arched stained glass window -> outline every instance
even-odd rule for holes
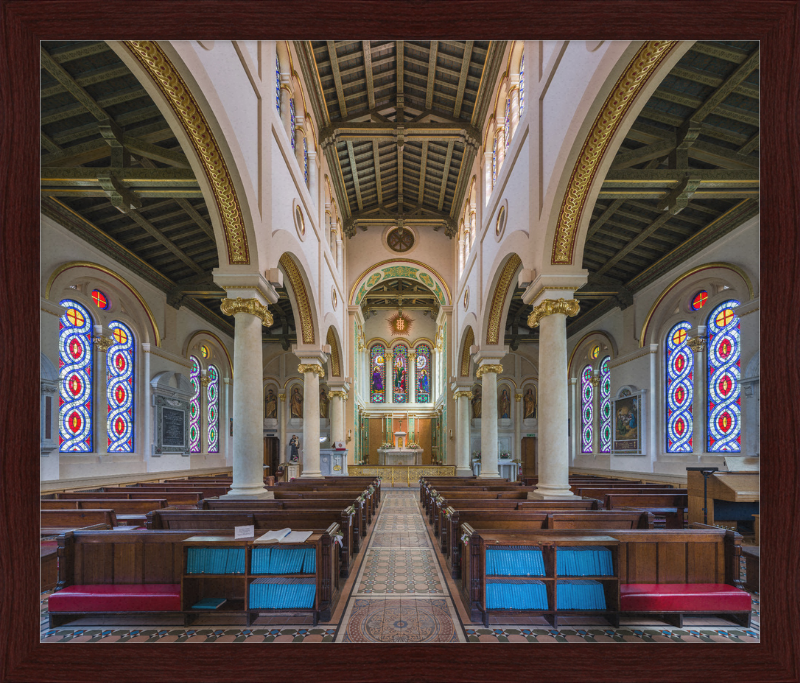
[[[308,153],[307,140],[304,136],[303,141],[304,165],[304,181],[307,187],[309,184],[308,159]]]
[[[497,154],[497,138],[496,134],[493,140],[492,155],[492,188],[494,188],[496,180]]]
[[[593,387],[591,382],[592,374],[592,368],[588,364],[583,370],[581,374],[581,453],[592,453],[593,443]]]
[[[92,381],[93,361],[93,320],[87,309],[77,302],[70,300],[62,300],[59,304],[67,309],[59,319],[59,371],[60,381],[59,404],[59,452],[89,452],[93,450],[92,428],[93,406]]]
[[[281,88],[280,83],[280,65],[278,57],[276,55],[276,106],[279,117],[281,112],[280,99],[280,92]]]
[[[511,99],[509,96],[506,100],[504,127],[505,148],[508,149],[510,142],[510,113]]]
[[[519,100],[519,107],[520,119],[524,110],[524,106],[525,102],[524,97],[524,51],[521,60],[520,65]]]
[[[432,367],[431,362],[432,356],[430,347],[424,344],[418,346],[416,350],[416,403],[427,403],[431,402],[431,373]]]
[[[611,453],[612,434],[611,429],[611,392],[610,369],[610,356],[606,356],[602,361],[600,367],[600,453]]]
[[[207,373],[208,378],[207,395],[207,435],[208,453],[219,453],[219,374],[217,368],[213,365],[209,365]]]
[[[688,453],[693,451],[693,408],[694,358],[692,350],[688,346],[688,335],[692,325],[684,321],[677,324],[668,332],[666,340],[666,432],[667,440],[666,449],[668,453]]]
[[[190,381],[193,388],[193,394],[190,401],[189,442],[191,453],[201,453],[200,422],[200,363],[196,357],[192,356],[190,358],[192,365],[190,372]]]
[[[395,403],[406,403],[408,399],[408,349],[403,345],[398,345],[393,350],[393,399]]]
[[[717,306],[708,317],[707,326],[708,331],[707,448],[708,452],[740,452],[741,448],[740,341],[740,321],[733,309],[740,305],[738,301],[730,300]]]
[[[134,407],[135,399],[134,376],[134,337],[130,329],[124,324],[118,321],[113,321],[109,325],[113,342],[106,355],[107,387],[107,402],[108,406],[107,421],[108,453],[134,453]]]
[[[295,116],[295,107],[293,98],[289,100],[290,114],[290,141],[292,149],[295,150],[295,129],[296,125]]]
[[[386,402],[386,392],[385,381],[386,377],[385,360],[385,347],[381,344],[375,344],[370,351],[371,379],[371,384],[370,401],[373,403],[382,403]]]

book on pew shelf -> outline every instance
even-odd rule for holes
[[[290,527],[278,530],[271,530],[254,540],[254,543],[264,544],[269,543],[274,543],[278,542],[287,535],[291,533]]]
[[[226,598],[205,598],[192,605],[192,609],[216,609],[226,602]]]
[[[291,532],[278,540],[279,543],[302,543],[306,541],[311,535],[313,531],[291,531]]]

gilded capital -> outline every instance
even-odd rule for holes
[[[317,374],[320,378],[324,377],[324,370],[321,365],[313,363],[309,364],[298,364],[298,370],[301,374],[308,373],[312,373]]]
[[[414,350],[410,350],[408,353],[409,360],[410,359],[415,359],[417,355],[417,352]]]
[[[286,398],[286,394],[284,393],[279,393],[278,396],[279,401],[284,402],[285,402]]]
[[[453,397],[455,400],[461,397],[465,397],[471,400],[473,396],[472,392],[468,390],[459,390],[454,392]]]
[[[343,400],[347,400],[348,395],[346,391],[340,390],[332,390],[328,392],[328,397],[332,399],[337,397]]]
[[[600,383],[600,378],[599,376],[595,376],[593,375],[590,380],[591,383],[594,388],[598,387]]]
[[[259,317],[262,321],[263,326],[270,327],[273,325],[273,316],[268,310],[267,306],[262,304],[255,298],[244,299],[237,297],[236,299],[224,298],[221,302],[221,311],[226,315],[233,316],[237,313],[247,313]]]
[[[693,352],[697,353],[701,352],[705,349],[706,343],[706,338],[697,336],[699,337],[693,337],[687,340],[687,345],[691,348]]]
[[[200,385],[203,387],[207,387],[210,382],[210,378],[206,377],[201,377],[200,380]]]
[[[97,336],[94,338],[94,342],[100,352],[104,353],[114,344],[114,340],[112,338],[103,336]]]
[[[520,402],[522,400],[523,396],[523,395],[518,393],[516,394],[515,395],[515,400],[516,402]]]
[[[503,370],[503,366],[500,364],[487,364],[479,367],[476,373],[476,378],[481,378],[484,374],[491,373],[501,373]]]
[[[579,310],[579,302],[575,299],[566,300],[561,298],[557,300],[546,299],[536,306],[528,317],[527,323],[529,327],[534,327],[538,326],[541,319],[546,316],[556,314],[560,314],[572,317],[578,314]]]

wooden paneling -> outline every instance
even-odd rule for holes
[[[686,580],[686,545],[675,543],[658,543],[658,583],[684,583]]]
[[[383,418],[369,418],[369,450],[367,463],[371,465],[378,465],[379,462],[377,449],[381,447],[383,439]]]
[[[687,559],[688,581],[692,583],[724,583],[724,570],[721,562],[717,563],[717,555],[715,543],[689,543],[687,549],[688,558]]]
[[[113,548],[112,544],[99,543],[95,544],[84,544],[75,549],[81,553],[76,555],[76,584],[107,584],[114,583],[114,577]],[[80,578],[77,577],[80,572]]]
[[[141,583],[143,578],[141,557],[142,549],[142,544],[138,543],[113,543],[114,582],[122,584],[132,584]]]
[[[521,445],[523,472],[522,477],[534,477],[537,473],[537,464],[536,460],[537,454],[537,439],[534,437],[523,437]]]
[[[657,583],[657,543],[636,543],[627,545],[627,583]]]
[[[423,465],[430,465],[432,461],[432,443],[431,418],[417,418],[415,421],[415,426],[417,433],[417,443],[423,450],[422,459],[421,461]]]

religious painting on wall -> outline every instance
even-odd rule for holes
[[[406,403],[408,396],[408,349],[402,345],[394,348],[393,363],[393,371],[394,375],[393,382],[393,397],[395,403]]]
[[[536,396],[532,387],[528,387],[523,396],[523,419],[531,419],[536,418]]]
[[[431,358],[431,350],[429,346],[425,345],[421,345],[417,347],[416,365],[416,403],[427,403],[431,401],[430,384]]]
[[[475,419],[480,419],[482,412],[482,399],[480,386],[476,386],[473,390],[473,398],[471,399],[472,409],[472,417]]]
[[[373,403],[385,403],[385,348],[382,344],[377,344],[372,347],[370,354],[371,372],[371,384],[370,401]]]
[[[270,388],[268,391],[267,396],[265,400],[265,418],[276,419],[277,417],[277,400],[274,391]]]
[[[640,411],[639,396],[629,395],[618,398],[615,402],[614,411],[614,451],[638,451],[640,442],[639,430],[640,420]]]
[[[294,418],[303,418],[303,398],[301,393],[299,387],[295,386],[292,390],[290,401],[291,417]]]

